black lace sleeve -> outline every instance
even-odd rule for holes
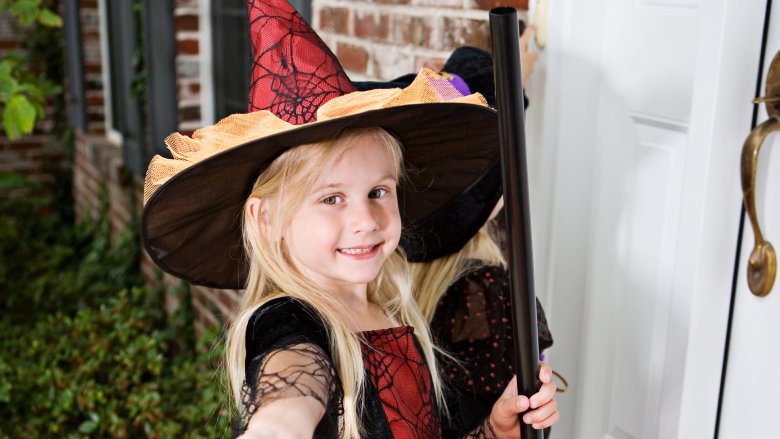
[[[339,387],[336,372],[328,352],[323,326],[317,316],[300,303],[291,299],[279,299],[270,302],[256,311],[247,327],[246,350],[246,379],[242,391],[242,402],[235,433],[239,434],[246,430],[250,418],[259,409],[265,405],[280,399],[296,397],[310,397],[318,401],[327,411],[317,428],[317,436],[332,437],[337,429]]]
[[[442,359],[443,375],[450,385],[452,396],[449,400],[452,415],[445,428],[445,437],[459,437],[480,427],[483,434],[470,437],[490,437],[483,422],[489,414],[493,405],[515,373],[514,366],[513,332],[511,318],[511,303],[507,272],[500,267],[488,266],[471,271],[452,285],[438,305],[431,326],[437,344],[456,358],[461,363],[452,362],[446,358]],[[553,344],[543,311],[537,300],[537,312],[540,351]]]
[[[483,422],[476,428],[463,436],[462,439],[497,439],[498,437],[491,425],[488,418],[485,418]]]

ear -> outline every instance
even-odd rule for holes
[[[250,197],[245,204],[245,214],[250,221],[263,233],[266,229],[269,223],[268,202],[257,197]]]

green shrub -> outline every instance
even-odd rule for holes
[[[64,222],[53,207],[46,188],[11,174],[0,174],[0,292],[0,438],[33,437],[221,437],[228,433],[228,419],[221,398],[223,388],[216,371],[221,345],[214,333],[195,341],[190,308],[182,305],[172,317],[162,312],[165,295],[179,295],[182,304],[190,304],[186,286],[170,292],[143,287],[138,271],[138,240],[133,227],[113,241],[105,215],[98,221],[77,226]]]

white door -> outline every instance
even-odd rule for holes
[[[761,0],[551,0],[549,6],[548,44],[531,85],[531,107],[527,116],[530,164],[537,289],[545,305],[556,342],[548,356],[550,363],[570,380],[571,392],[559,396],[562,419],[552,432],[558,438],[713,438],[718,430],[720,438],[779,437],[770,427],[757,425],[753,403],[763,391],[762,409],[768,422],[778,410],[770,399],[777,396],[778,361],[770,364],[765,356],[778,356],[771,342],[780,331],[758,320],[760,314],[770,315],[780,292],[759,301],[737,291],[727,377],[720,411],[721,378],[725,350],[742,199],[739,178],[740,149],[750,129],[767,1]],[[777,168],[780,154],[766,144],[759,173],[759,193],[766,199],[780,195]],[[778,203],[759,202],[766,236],[780,243]],[[742,434],[740,428],[755,422],[754,435]],[[769,53],[780,49],[780,37],[774,37]],[[755,361],[767,361],[767,370],[758,369]],[[754,416],[737,411],[743,407],[753,411]],[[749,229],[744,240],[753,241]]]
[[[742,243],[738,257],[738,267],[727,355],[724,364],[724,382],[720,409],[719,438],[762,437],[780,437],[780,429],[776,417],[780,410],[780,350],[777,342],[780,331],[780,284],[776,279],[768,295],[761,297],[752,294],[748,287],[748,260],[756,244],[756,237],[747,215],[743,228]],[[755,176],[756,184],[754,190],[756,196],[755,215],[762,238],[777,245],[780,241],[780,138],[770,134],[759,150]],[[780,62],[773,68],[773,72],[769,78],[767,72],[775,55],[780,49],[780,12],[775,9],[771,14],[767,36],[767,45],[762,76],[771,82],[776,81]],[[757,118],[759,123],[769,118],[763,104]],[[761,87],[762,96],[767,96],[767,89]],[[769,91],[777,94],[777,84]],[[743,178],[753,173],[743,170]],[[748,176],[747,181],[754,179]]]

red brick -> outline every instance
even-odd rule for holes
[[[463,9],[464,5],[462,0],[415,0],[415,6],[425,6],[442,8],[453,9]]]
[[[84,71],[85,73],[96,74],[101,74],[102,72],[102,66],[99,64],[85,63],[84,66]]]
[[[181,55],[181,54],[190,55],[197,55],[199,52],[199,44],[198,40],[191,40],[181,40],[177,41],[177,53]]]
[[[488,21],[457,18],[444,18],[443,44],[445,49],[451,50],[457,47],[464,46],[474,46],[486,50],[490,50],[490,33]]]
[[[86,104],[89,106],[103,106],[104,104],[104,97],[101,95],[93,95],[86,98]]]
[[[19,41],[7,40],[0,40],[0,50],[14,50],[18,49],[22,46],[21,45]]]
[[[338,43],[336,54],[342,65],[347,70],[360,73],[365,73],[367,68],[369,55],[365,48],[347,43]]]
[[[38,138],[29,136],[13,141],[9,141],[4,137],[0,143],[0,150],[17,150],[38,149],[43,146],[44,139],[39,137]]]
[[[176,0],[175,3],[174,8],[185,7],[193,7],[197,6],[196,0]]]
[[[406,45],[411,43],[411,24],[412,18],[404,15],[395,15],[391,17],[390,34],[387,42]]]
[[[180,121],[186,121],[201,120],[201,111],[200,106],[188,106],[179,108],[179,117]]]
[[[175,29],[178,31],[197,31],[199,28],[199,21],[198,16],[194,15],[181,15],[176,17],[175,18]]]
[[[409,42],[416,46],[423,47],[429,46],[432,23],[432,18],[428,17],[412,17],[410,21],[410,40]]]
[[[480,9],[488,10],[496,7],[503,6],[513,7],[520,11],[528,11],[528,0],[475,0],[475,8]]]
[[[320,28],[325,31],[340,33],[346,33],[350,10],[345,8],[325,7],[320,10]]]
[[[393,21],[391,16],[387,14],[380,14],[379,20],[378,38],[382,41],[390,41],[392,33],[392,25]]]
[[[94,135],[99,136],[105,136],[106,132],[104,121],[100,121],[98,122],[91,122],[87,124],[87,132]]]
[[[489,23],[488,21],[470,20],[465,30],[464,39],[464,45],[480,48],[487,51],[491,51],[490,30]]]
[[[376,40],[382,37],[381,36],[378,29],[376,15],[372,12],[360,11],[355,13],[354,18],[354,35],[361,38]]]
[[[231,311],[236,309],[240,298],[239,294],[235,291],[231,290],[212,290],[214,293],[214,299],[220,304],[220,308]]]

